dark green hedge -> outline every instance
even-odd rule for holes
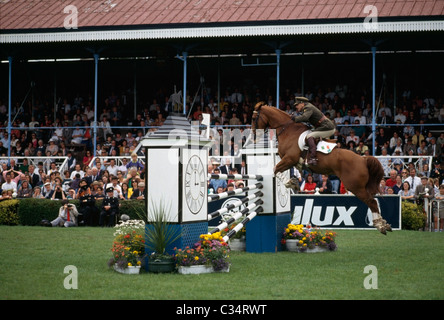
[[[1,212],[5,212],[7,207],[9,217],[11,211],[17,212],[18,220],[16,224],[32,226],[39,225],[42,220],[46,219],[50,221],[56,218],[58,214],[58,211],[61,205],[60,201],[55,200],[26,198],[28,199],[8,200],[2,202],[3,207],[0,208],[0,218],[1,216]],[[120,202],[120,214],[127,214],[132,219],[140,219],[140,216],[146,216],[146,202],[141,200],[125,200]],[[96,206],[100,211],[102,200],[96,200]],[[10,220],[11,219],[3,221],[0,219],[0,224],[12,224]],[[70,203],[72,203],[79,207],[79,200],[70,200]],[[9,221],[9,223],[4,222]]]

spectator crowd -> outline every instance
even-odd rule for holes
[[[38,102],[19,112],[20,108],[13,108],[11,137],[7,137],[7,107],[0,100],[0,122],[3,126],[0,130],[1,180],[2,197],[8,198],[16,191],[18,197],[27,197],[57,199],[75,199],[78,195],[79,185],[86,182],[92,193],[97,197],[103,197],[108,186],[113,185],[116,197],[123,199],[133,199],[140,184],[144,184],[144,163],[138,159],[143,155],[143,150],[137,148],[139,142],[149,132],[162,125],[169,113],[175,108],[165,95],[157,96],[144,106],[134,117],[129,115],[121,97],[112,92],[97,109],[98,126],[96,139],[95,162],[91,163],[93,156],[94,135],[91,124],[94,119],[94,106],[91,98],[76,97],[70,100],[64,99],[54,111],[47,103]],[[338,126],[332,138],[337,140],[337,147],[345,148],[364,156],[375,153],[383,165],[386,177],[380,184],[384,193],[395,193],[404,190],[402,185],[415,169],[415,176],[437,189],[443,183],[442,152],[444,145],[444,103],[441,98],[413,96],[405,90],[394,109],[393,100],[377,102],[375,145],[371,131],[372,115],[371,103],[367,96],[348,92],[347,86],[337,86],[333,89],[316,88],[303,94],[298,90],[285,89],[278,102],[279,108],[290,114],[295,112],[293,104],[296,96],[305,96]],[[276,102],[271,95],[258,89],[253,92],[242,91],[234,88],[222,93],[219,105],[215,99],[216,95],[208,89],[204,90],[198,101],[187,100],[186,106],[190,120],[202,121],[203,114],[209,114],[211,123],[210,136],[216,142],[210,153],[209,173],[247,173],[244,160],[237,156],[246,136],[223,135],[224,131],[240,128],[241,132],[250,125],[254,106],[259,100],[275,106]],[[304,170],[300,172],[294,168],[291,173],[301,186],[300,191],[314,193],[318,187],[321,193],[347,193],[338,177],[313,174]],[[211,192],[217,193],[245,186],[245,181],[208,181]],[[69,158],[67,168],[62,172],[55,161],[56,157],[65,157]],[[413,156],[433,156],[432,168],[424,161],[414,161]],[[25,158],[40,159],[31,163]],[[6,157],[9,149],[11,156],[10,161]],[[443,123],[441,127],[429,126]],[[416,187],[417,180],[410,188]]]

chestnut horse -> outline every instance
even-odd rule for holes
[[[310,170],[316,173],[324,174],[328,175],[333,174],[339,177],[346,188],[362,201],[371,209],[373,217],[373,224],[381,233],[386,234],[386,231],[392,231],[390,225],[381,216],[378,204],[373,195],[379,193],[379,186],[380,182],[383,177],[383,169],[379,161],[373,156],[364,157],[345,149],[335,148],[328,154],[317,152],[318,162],[316,166],[309,166]],[[299,147],[298,142],[299,136],[309,128],[305,124],[293,122],[288,114],[274,107],[268,106],[263,102],[259,102],[255,106],[252,119],[252,133],[255,134],[257,129],[275,129],[278,142],[278,151],[281,161],[275,166],[274,171],[275,176],[279,178],[282,173],[294,166],[297,166],[300,161],[302,152]]]

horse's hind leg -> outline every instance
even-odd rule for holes
[[[364,189],[365,190],[361,190],[358,192],[354,194],[369,207],[372,213],[373,219],[373,226],[377,228],[378,231],[385,235],[387,231],[392,231],[391,226],[391,225],[387,223],[385,219],[382,218],[377,200],[369,193]]]

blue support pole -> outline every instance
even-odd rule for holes
[[[373,152],[372,150],[372,154],[374,157],[376,152],[375,147],[375,143],[376,127],[375,112],[376,100],[375,102],[376,92],[375,84],[376,82],[376,72],[375,65],[376,47],[372,45],[371,49],[372,53],[372,146]]]
[[[186,96],[187,78],[187,52],[184,52],[182,53],[184,66],[183,67],[183,113],[186,117],[187,116],[186,105]]]
[[[9,79],[8,98],[8,147],[8,165],[10,161],[11,149],[10,147],[11,143],[11,121],[12,101],[12,56],[8,56],[9,68]]]
[[[96,157],[96,153],[97,135],[97,119],[98,99],[98,66],[99,54],[94,54],[95,71],[94,90],[94,115],[93,136],[93,153],[94,157]]]
[[[279,102],[280,84],[280,65],[281,51],[280,49],[276,49],[277,67],[277,71],[276,69],[277,74],[276,76],[277,80],[276,97],[276,106],[278,110],[279,108]]]

